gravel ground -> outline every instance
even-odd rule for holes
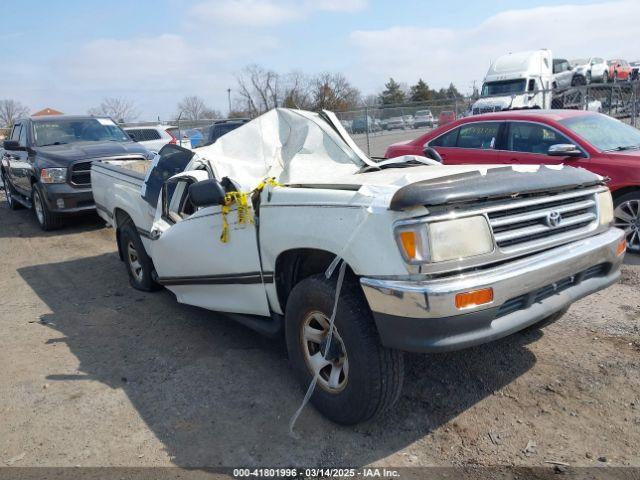
[[[577,465],[640,465],[640,295],[640,267],[636,258],[629,257],[621,282],[576,304],[556,323],[541,330],[523,332],[491,344],[455,353],[435,355],[409,355],[404,393],[396,410],[381,420],[347,429],[328,422],[310,407],[300,416],[295,439],[288,434],[287,422],[303,398],[289,368],[282,343],[267,340],[220,315],[178,304],[168,290],[148,295],[131,289],[115,249],[114,233],[94,217],[78,219],[71,226],[57,232],[41,233],[29,211],[10,212],[0,197],[0,312],[0,465],[29,466],[227,466],[324,465],[345,466],[508,465],[539,466],[550,460]]]

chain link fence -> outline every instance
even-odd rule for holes
[[[466,116],[512,109],[574,109],[601,112],[640,128],[640,81],[602,84],[577,85],[562,89],[540,90],[519,94],[476,97],[462,97],[432,101],[367,107],[336,113],[343,126],[351,135],[358,146],[373,158],[382,157],[387,147],[392,143],[414,139],[430,130],[453,120]]]
[[[411,140],[443,124],[465,116],[515,109],[572,109],[596,111],[612,116],[640,128],[640,81],[601,84],[577,85],[562,89],[548,90],[539,90],[518,94],[475,97],[470,96],[390,105],[369,106],[353,110],[335,112],[344,127],[351,135],[358,146],[372,158],[381,158],[389,145],[396,142]],[[146,122],[126,123],[121,126],[154,126],[160,124],[177,128],[183,140],[191,137],[194,130],[210,125],[218,119],[208,119],[194,120],[175,119],[167,122]]]

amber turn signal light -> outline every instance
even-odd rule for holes
[[[625,253],[626,249],[626,239],[624,238],[622,239],[621,239],[617,247],[616,254],[618,256],[620,256]]]
[[[456,307],[459,309],[465,309],[493,302],[493,288],[484,288],[486,289],[481,289],[457,294],[455,300]]]
[[[412,260],[416,258],[416,236],[415,232],[411,231],[404,231],[399,234],[402,245],[404,251],[407,258]]]

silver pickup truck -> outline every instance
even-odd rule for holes
[[[96,162],[91,171],[94,198],[100,216],[115,228],[118,248],[133,287],[147,291],[163,286],[174,292],[179,302],[233,314],[233,318],[258,331],[274,335],[284,333],[293,368],[305,389],[315,376],[318,385],[310,400],[322,413],[338,423],[353,424],[380,414],[398,399],[403,379],[403,351],[436,352],[465,348],[497,339],[539,322],[557,318],[572,302],[616,282],[625,247],[623,231],[612,227],[613,209],[610,194],[602,178],[582,169],[563,167],[462,165],[448,167],[423,157],[408,156],[374,163],[354,143],[335,116],[278,108],[244,125],[197,152],[170,145],[163,148],[154,162]],[[325,273],[337,257],[347,264],[346,277],[338,298],[333,334],[329,334],[337,289],[336,273],[328,279]]]

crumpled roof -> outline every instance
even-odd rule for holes
[[[226,134],[212,145],[195,150],[199,159],[207,161],[218,178],[229,177],[239,184],[245,190],[253,189],[265,177],[275,177],[278,182],[285,184],[326,183],[331,179],[353,175],[366,163],[372,163],[354,144],[349,145],[320,114],[293,109],[277,108]]]

